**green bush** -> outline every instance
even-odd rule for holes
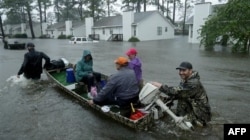
[[[66,35],[62,35],[58,36],[58,39],[66,39],[67,38]]]
[[[136,37],[132,37],[127,41],[132,42],[139,42],[140,40]]]
[[[67,38],[68,39],[70,39],[75,36],[72,35],[68,35]]]

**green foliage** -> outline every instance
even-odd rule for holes
[[[67,39],[66,35],[60,35],[59,34],[58,39]]]
[[[68,39],[70,39],[75,36],[72,35],[68,35],[67,38]]]
[[[232,52],[245,52],[249,51],[250,29],[250,3],[249,1],[241,0],[231,0],[226,4],[218,8],[215,14],[209,17],[204,26],[203,25],[200,31],[201,31],[200,38],[201,36],[201,44],[205,46],[207,48],[212,47],[215,45],[217,37],[222,36],[222,45],[227,45],[229,38],[231,39],[229,40],[234,40],[233,43]]]
[[[12,36],[14,37],[12,38],[28,38],[27,34],[16,34]]]
[[[127,41],[132,42],[139,42],[140,40],[136,37],[132,37]]]

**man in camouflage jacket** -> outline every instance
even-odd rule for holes
[[[182,62],[179,67],[175,69],[179,70],[179,74],[182,80],[181,81],[179,86],[175,87],[170,87],[157,82],[152,82],[152,84],[158,87],[161,92],[165,93],[172,98],[178,100],[177,108],[176,113],[177,116],[185,116],[188,120],[192,122],[193,125],[205,126],[211,119],[211,111],[207,95],[205,90],[201,82],[200,81],[200,77],[197,71],[192,70],[192,64],[188,62]]]

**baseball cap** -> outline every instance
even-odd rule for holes
[[[134,48],[130,48],[126,53],[126,55],[133,55],[137,54],[137,50]]]
[[[128,63],[128,59],[125,57],[119,57],[113,62],[117,63],[115,64],[124,65]]]
[[[183,62],[179,65],[180,66],[175,69],[192,69],[192,64],[188,62],[185,61]]]
[[[27,47],[35,47],[35,45],[33,43],[29,42],[28,44],[27,42]]]

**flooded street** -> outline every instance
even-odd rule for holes
[[[182,61],[189,61],[193,64],[193,68],[199,72],[203,84],[207,91],[212,111],[212,120],[207,129],[196,132],[182,132],[168,126],[164,120],[157,121],[153,127],[146,131],[136,131],[121,124],[85,106],[82,106],[70,97],[65,95],[63,91],[58,88],[52,83],[48,81],[46,75],[42,74],[42,80],[36,83],[31,83],[27,85],[22,85],[22,83],[12,83],[10,79],[16,75],[23,61],[24,55],[28,50],[7,50],[3,48],[3,44],[0,42],[0,77],[1,81],[0,86],[0,140],[76,140],[82,139],[105,140],[121,140],[141,139],[148,140],[183,139],[192,140],[196,139],[209,140],[219,140],[223,139],[223,124],[228,123],[250,123],[249,113],[250,109],[250,55],[231,54],[228,48],[222,48],[218,45],[213,51],[206,51],[198,45],[187,44],[187,37],[176,37],[175,39],[156,41],[148,41],[135,43],[123,42],[108,42],[102,41],[98,43],[77,45],[68,44],[68,40],[54,40],[50,39],[46,40],[29,40],[36,45],[35,49],[39,51],[43,51],[53,59],[65,58],[75,64],[82,56],[83,49],[89,49],[92,53],[94,64],[94,70],[109,75],[115,72],[114,59],[119,56],[124,56],[126,50],[132,46],[138,50],[138,55],[141,59],[143,63],[143,77],[145,81],[157,81],[165,83],[171,86],[177,86],[180,80],[178,73],[175,69]]]

